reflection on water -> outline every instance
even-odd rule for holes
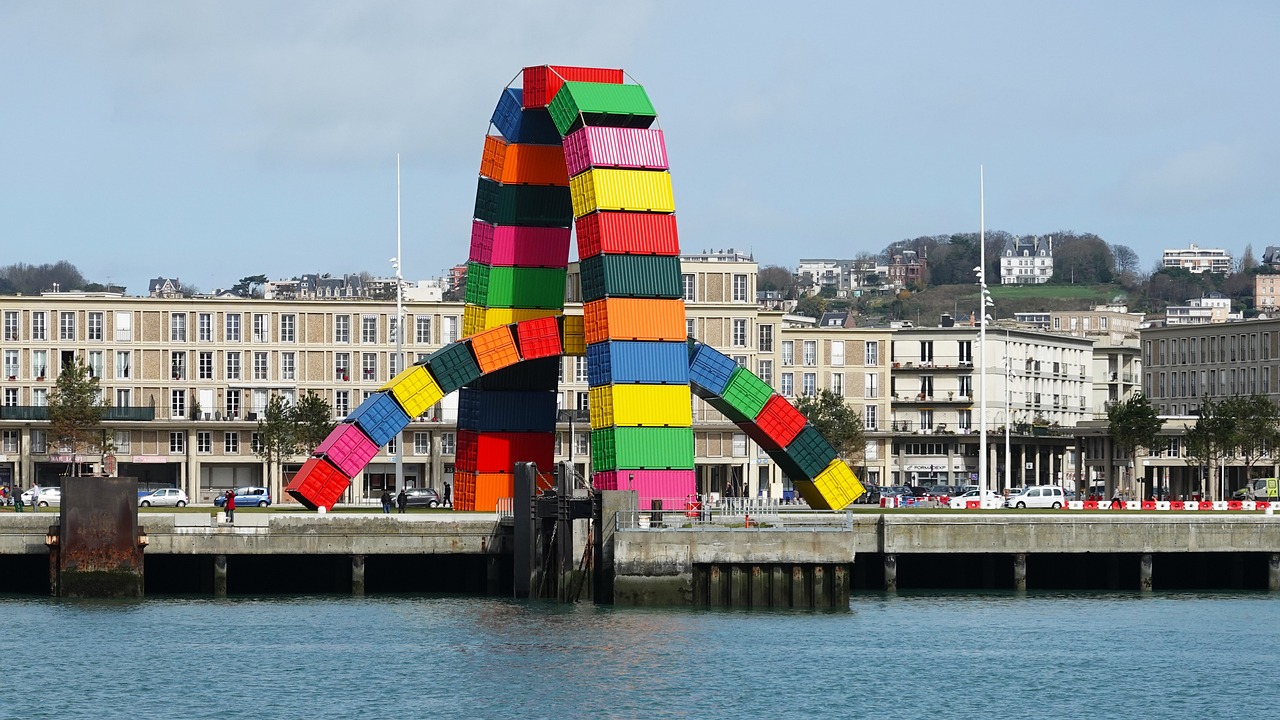
[[[0,597],[0,649],[12,690],[0,695],[0,718],[134,717],[139,718],[618,717],[984,717],[1275,717],[1276,703],[1240,682],[1274,675],[1280,638],[1280,601],[1266,594],[904,594],[856,596],[848,613],[613,609],[458,597],[155,599],[137,602],[58,601]]]

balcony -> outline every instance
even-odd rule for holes
[[[102,421],[151,421],[155,419],[155,407],[108,407],[103,409]],[[48,406],[5,406],[0,408],[0,420],[43,421],[48,421]]]

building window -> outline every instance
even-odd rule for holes
[[[262,453],[264,446],[261,432],[251,432],[251,452],[258,454]]]
[[[241,391],[238,389],[229,389],[226,393],[224,408],[228,419],[233,419],[239,416],[241,409]]]
[[[793,373],[782,373],[780,377],[780,394],[786,397],[794,397],[793,377]]]
[[[225,315],[225,330],[224,337],[227,342],[241,342],[241,315],[234,313],[229,313]]]
[[[457,316],[447,316],[443,318],[443,334],[442,343],[447,344],[457,341],[459,334],[459,320]]]
[[[456,455],[456,433],[452,432],[441,432],[441,455]]]
[[[747,319],[733,319],[732,324],[732,343],[733,347],[746,347],[747,343]]]
[[[89,377],[101,379],[105,376],[105,368],[104,351],[97,350],[87,352],[87,366]]]
[[[805,340],[807,341],[803,341],[803,366],[816,366],[816,341]]]
[[[290,343],[296,342],[296,316],[293,314],[283,314],[280,318],[280,341]]]
[[[210,313],[199,313],[197,316],[197,330],[199,342],[213,342],[213,315]]]
[[[131,407],[131,393],[130,389],[116,389],[115,394],[115,405],[118,407]]]
[[[18,404],[19,396],[17,388],[5,388],[4,393],[4,406],[9,407],[16,407]]]
[[[336,315],[334,319],[334,342],[339,343],[350,343],[350,316],[346,315]]]
[[[431,433],[427,432],[415,432],[413,438],[414,454],[420,456],[429,456],[431,453]]]
[[[346,390],[337,390],[335,393],[335,399],[334,408],[336,416],[340,419],[344,418],[350,413],[350,393]]]
[[[3,444],[2,446],[3,452],[10,454],[18,454],[20,446],[20,438],[19,431],[15,430],[5,430],[3,433]]]
[[[768,324],[762,324],[758,326],[758,335],[759,337],[758,350],[762,352],[773,352],[774,325]]]
[[[254,380],[268,380],[268,352],[254,352],[253,357],[254,368],[253,366]]]
[[[296,380],[295,361],[295,352],[281,352],[281,380]]]
[[[402,355],[398,353],[389,353],[389,377],[394,378],[402,371]]]
[[[226,359],[225,376],[227,380],[241,380],[241,356],[240,352],[226,352]]]
[[[32,312],[32,319],[31,340],[47,340],[47,316],[45,312]]]
[[[132,336],[131,330],[132,324],[132,313],[125,311],[120,311],[115,313],[114,338],[117,341],[132,341]]]
[[[844,395],[843,384],[844,377],[843,373],[831,373],[831,386],[830,390],[834,393],[840,396]]]
[[[834,366],[843,366],[845,363],[845,345],[844,341],[834,340],[831,343],[831,356],[830,363]]]
[[[361,319],[361,343],[368,344],[376,343],[377,339],[377,317],[372,315],[364,315]]]
[[[171,403],[170,418],[184,418],[186,413],[186,391],[181,389],[171,390]]]
[[[224,434],[224,454],[233,455],[239,454],[239,433],[234,431],[230,431],[225,433]]]
[[[4,374],[10,380],[16,380],[20,374],[19,357],[19,352],[16,350],[4,350]]]
[[[921,430],[933,430],[933,410],[929,409],[919,410],[919,426]]]
[[[350,357],[349,353],[335,353],[335,380],[348,381],[350,374]]]
[[[758,360],[758,377],[768,385],[773,386],[773,360]]]
[[[75,312],[61,312],[59,315],[60,319],[59,326],[59,340],[75,340]]]
[[[748,279],[746,274],[734,274],[732,284],[733,302],[747,302]]]
[[[32,405],[36,407],[48,407],[48,396],[49,390],[46,388],[32,388]]]
[[[8,342],[16,342],[20,340],[19,331],[19,313],[16,311],[5,311],[4,316],[3,339]]]
[[[431,344],[431,320],[430,316],[421,316],[415,316],[415,342],[418,344]]]
[[[747,436],[742,433],[734,433],[732,437],[732,457],[744,458],[748,456],[747,451]]]
[[[169,434],[169,450],[170,454],[185,454],[185,433],[178,431],[171,431]]]
[[[104,338],[104,317],[102,312],[89,312],[87,315],[87,339],[90,341],[102,341]]]
[[[923,363],[932,363],[934,355],[933,350],[933,341],[920,341],[920,361]]]
[[[258,343],[270,342],[270,334],[267,314],[254,313],[252,317],[252,341]]]
[[[34,350],[31,352],[32,364],[32,375],[39,379],[43,379],[47,374],[47,351],[43,350]]]
[[[116,430],[114,433],[114,450],[118,453],[127,453],[131,451],[131,433],[127,430]]]
[[[748,363],[748,357],[744,355],[733,355],[732,358],[734,363],[739,367],[747,368]]]
[[[171,378],[176,381],[186,380],[186,352],[174,351],[170,353],[171,357]]]
[[[874,399],[879,397],[878,388],[878,375],[871,373],[866,373],[864,376],[864,399]]]
[[[878,405],[866,405],[864,408],[864,430],[870,431],[874,431],[878,429]]]
[[[198,379],[203,380],[212,380],[214,376],[213,367],[213,352],[206,351],[198,353]]]
[[[789,340],[781,342],[781,364],[784,366],[790,366],[794,364],[794,342]]]
[[[398,342],[399,331],[398,324],[398,320],[395,316],[388,318],[388,330],[389,328],[388,342],[394,344]]]
[[[805,396],[812,396],[816,395],[816,373],[804,373],[802,377],[802,391]]]
[[[696,337],[695,323],[695,319],[691,318],[686,318],[686,337]]]
[[[362,379],[365,381],[372,381],[376,379],[376,360],[377,358],[375,353],[362,353]]]
[[[588,382],[588,365],[584,356],[574,356],[574,370],[575,368],[574,379],[576,383],[584,383]]]
[[[693,274],[682,274],[682,298],[687,302],[695,301],[695,279]]]
[[[197,432],[197,445],[196,450],[197,454],[211,454],[211,437],[212,433],[207,431]]]
[[[170,340],[174,342],[185,342],[187,338],[187,316],[183,313],[174,312],[170,314]]]

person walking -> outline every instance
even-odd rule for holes
[[[384,514],[390,514],[392,501],[392,498],[388,491],[384,489],[380,498]]]
[[[228,523],[234,523],[234,513],[236,505],[234,490],[227,490],[225,494],[226,499],[225,503],[225,507],[227,515],[227,519]]]
[[[400,515],[405,513],[408,500],[407,495],[404,489],[401,489],[396,498],[396,504]]]
[[[444,486],[443,499],[443,505],[451,507],[451,484],[445,481]]]

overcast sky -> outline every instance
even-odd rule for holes
[[[689,2],[324,2],[74,2],[0,2],[0,264],[73,261],[91,281],[125,283],[131,293],[144,293],[148,277],[177,277],[208,291],[257,272],[276,279],[309,272],[389,274],[395,247],[395,154],[402,158],[405,277],[429,278],[466,259],[475,184],[488,119],[500,92],[525,65],[562,64],[623,68],[647,89],[666,133],[683,250],[744,248],[763,264],[795,265],[800,257],[849,257],[915,236],[979,230],[978,167],[985,165],[987,227],[1022,234],[1074,229],[1133,247],[1149,270],[1163,248],[1199,244],[1261,254],[1280,224],[1279,4],[1272,2]]]

